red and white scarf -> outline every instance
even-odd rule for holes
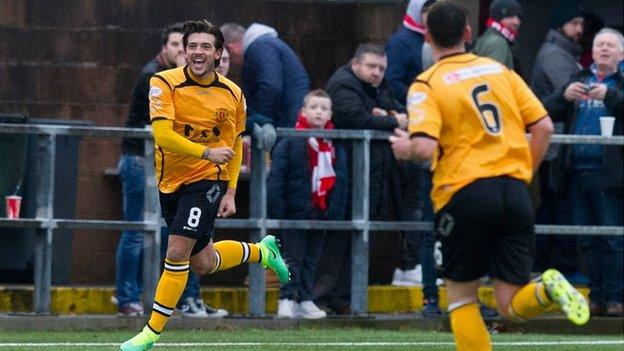
[[[407,14],[405,14],[403,18],[403,25],[408,29],[413,31],[424,35],[425,31],[425,26],[417,21]]]
[[[331,140],[319,138],[311,137],[308,140],[307,148],[309,159],[309,166],[312,173],[311,179],[312,185],[312,202],[315,207],[321,210],[327,209],[327,196],[335,184],[336,180],[336,175],[333,166],[335,163],[335,149]],[[311,129],[304,115],[300,113],[295,128],[300,130]],[[333,123],[329,120],[325,126],[325,129],[333,129]]]
[[[518,34],[517,31],[511,30],[502,26],[498,21],[491,17],[489,17],[486,22],[486,26],[489,28],[493,28],[500,32],[503,37],[510,42],[513,43],[517,37]]]

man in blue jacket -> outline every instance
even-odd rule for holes
[[[593,42],[592,55],[594,63],[591,67],[572,76],[570,83],[544,99],[544,105],[555,120],[563,121],[565,133],[581,135],[601,135],[599,120],[601,116],[615,116],[613,134],[622,136],[623,132],[624,106],[624,74],[619,67],[620,63],[624,58],[624,38],[621,33],[613,29],[605,28],[596,35]],[[558,158],[553,161],[550,180],[555,190],[563,192],[569,192],[571,200],[572,224],[581,225],[622,226],[624,209],[623,147],[616,145],[598,145],[576,144],[560,148]],[[622,279],[624,267],[623,261],[624,240],[621,236],[583,236],[578,239],[587,264],[590,293],[590,311],[593,316],[604,315],[623,317],[623,286]]]
[[[221,29],[225,37],[225,46],[230,53],[232,66],[242,66],[242,87],[247,99],[247,133],[253,133],[265,150],[270,151],[275,142],[275,127],[293,128],[302,105],[304,96],[309,90],[310,84],[307,72],[295,52],[280,38],[274,28],[258,23],[253,23],[246,29],[239,24],[229,23],[223,25]]]

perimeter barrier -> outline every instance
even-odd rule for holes
[[[130,229],[144,232],[143,291],[146,310],[150,310],[160,274],[160,229],[161,223],[153,161],[154,154],[152,133],[149,128],[143,129],[108,127],[86,127],[0,123],[0,139],[5,134],[38,135],[38,158],[34,171],[36,175],[36,214],[34,218],[9,219],[0,216],[0,228],[32,228],[36,231],[34,250],[34,281],[33,310],[34,314],[50,314],[52,277],[52,239],[56,231],[68,229],[119,230]],[[101,138],[142,138],[145,142],[145,197],[143,221],[102,220],[94,219],[66,219],[54,217],[54,167],[56,156],[56,139],[60,136],[94,137]],[[278,128],[277,135],[281,137],[347,139],[352,141],[352,186],[351,207],[352,219],[343,221],[289,220],[268,219],[266,198],[267,190],[267,177],[266,154],[252,140],[251,149],[250,200],[250,214],[248,219],[217,219],[216,228],[250,229],[250,241],[257,242],[266,235],[268,229],[312,229],[348,231],[351,235],[352,255],[351,306],[353,315],[367,315],[368,300],[369,232],[376,231],[432,230],[432,222],[369,221],[369,196],[370,140],[387,140],[389,133],[369,130],[299,130]],[[266,315],[265,282],[265,270],[258,265],[249,265],[249,317],[262,317]],[[594,235],[624,235],[624,226],[535,225],[537,234]],[[554,135],[550,142],[562,144],[624,145],[624,136],[611,137],[576,135]]]

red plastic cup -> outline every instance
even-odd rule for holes
[[[6,214],[8,219],[19,219],[20,217],[20,211],[22,199],[22,197],[17,195],[8,195],[10,196],[6,196]]]

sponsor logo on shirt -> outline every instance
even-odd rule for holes
[[[443,80],[445,84],[449,85],[465,80],[482,76],[494,74],[498,74],[503,72],[503,66],[499,64],[484,64],[471,67],[459,69],[448,73],[443,76]]]

